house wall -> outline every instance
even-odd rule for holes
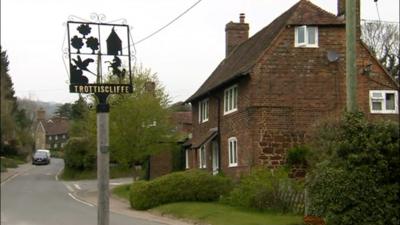
[[[284,163],[287,149],[296,145],[305,143],[314,124],[322,120],[333,117],[338,118],[345,109],[346,101],[345,70],[345,27],[319,27],[319,48],[294,48],[294,27],[287,27],[271,47],[260,59],[252,74],[250,83],[251,91],[251,116],[255,123],[253,127],[253,146],[257,163],[271,167]],[[369,113],[369,90],[380,89],[397,89],[390,78],[385,75],[383,70],[371,56],[365,48],[359,43],[357,47],[358,55],[357,60],[358,70],[358,88],[357,97],[360,110],[366,113],[367,117],[374,119],[383,118],[397,120],[399,115],[381,115]],[[338,52],[340,56],[338,62],[329,62],[326,56],[328,50]],[[361,74],[364,67],[372,62],[372,77]]]

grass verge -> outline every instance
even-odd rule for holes
[[[174,203],[160,206],[150,210],[163,214],[171,215],[177,218],[183,218],[214,225],[298,225],[302,224],[302,217],[297,215],[284,214],[280,214],[273,212],[263,212],[245,209],[237,208],[217,203],[184,202],[180,203]]]
[[[285,214],[281,214],[274,212],[261,212],[259,211],[233,207],[218,203],[185,202],[175,203],[163,205],[149,210],[163,215],[164,214],[171,215],[177,218],[182,218],[214,225],[302,225],[302,217],[298,215]],[[124,184],[116,187],[112,189],[112,193],[120,198],[125,199],[129,202],[129,191],[131,184]]]
[[[21,160],[12,158],[1,157],[0,159],[1,171],[2,172],[6,172],[7,170],[7,168],[17,168],[19,164],[24,164],[25,162]]]
[[[130,188],[131,184],[123,184],[125,185],[120,185],[112,189],[112,193],[118,197],[123,199],[127,199],[125,200],[129,201],[129,196]]]
[[[97,178],[97,172],[94,168],[94,170],[82,170],[84,171],[67,168],[65,168],[60,176],[60,178],[67,181],[74,180],[95,179]],[[110,170],[110,178],[113,178],[128,177],[132,176],[132,170],[128,168],[115,167],[111,167]]]

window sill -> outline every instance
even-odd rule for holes
[[[236,109],[224,112],[223,116],[224,114],[224,116],[227,115],[231,114],[238,111],[237,107]]]
[[[238,167],[238,164],[232,164],[228,165],[229,168],[233,168]]]
[[[396,111],[372,111],[369,113],[374,114],[398,114],[398,112]]]
[[[296,45],[293,47],[298,48],[319,48],[319,46],[317,45]]]

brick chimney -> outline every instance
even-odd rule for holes
[[[360,0],[353,0],[356,1],[356,14],[357,34],[356,38],[359,39],[360,39],[361,35],[360,20]],[[342,17],[346,16],[345,15],[346,9],[346,0],[337,0],[337,7],[338,11],[337,16]]]
[[[239,23],[230,22],[227,24],[225,29],[226,33],[226,56],[228,56],[234,49],[236,47],[248,39],[249,35],[248,33],[249,29],[249,24],[245,22],[245,14],[241,12],[239,19]]]
[[[144,87],[146,93],[151,93],[149,94],[155,95],[156,83],[152,81],[146,81]]]

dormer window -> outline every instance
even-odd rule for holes
[[[299,26],[295,27],[295,47],[318,47],[318,27],[314,26],[309,26],[303,25],[305,26]]]

